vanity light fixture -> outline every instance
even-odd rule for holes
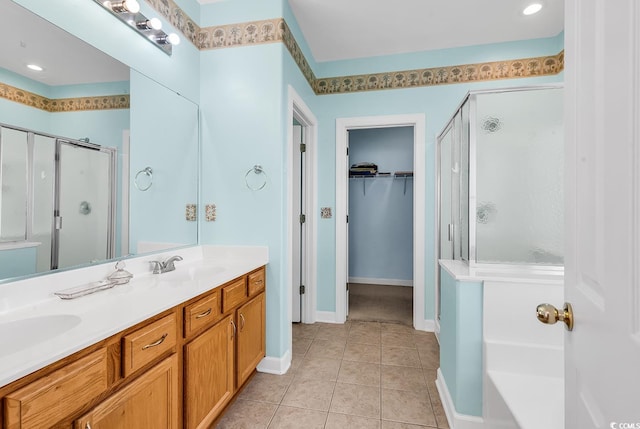
[[[155,46],[160,49],[168,55],[172,55],[172,46],[176,45],[180,42],[180,38],[174,33],[168,34],[161,30],[162,26],[162,22],[157,18],[149,18],[140,12],[140,5],[137,0],[124,0],[120,1],[110,0],[92,0],[101,6],[110,13],[146,39]]]
[[[28,64],[27,67],[28,68],[34,71],[35,71],[39,72],[45,70],[42,67],[35,64]]]
[[[542,4],[538,3],[532,3],[523,10],[523,14],[526,15],[532,15],[537,13],[543,8]]]

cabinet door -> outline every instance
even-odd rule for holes
[[[232,397],[234,392],[234,329],[232,316],[228,316],[184,346],[184,374],[185,422],[187,429],[202,428],[208,428],[213,421]]]
[[[237,351],[238,355],[237,360],[237,384],[239,388],[244,383],[265,355],[265,294],[261,293],[250,301],[237,310],[237,321],[238,325],[237,344]]]
[[[75,421],[74,429],[179,429],[179,420],[178,358],[175,354],[159,363],[123,389],[114,394],[101,403],[91,411]]]

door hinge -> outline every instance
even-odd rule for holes
[[[300,293],[301,295],[305,294],[305,287],[304,285],[300,285]]]
[[[346,155],[349,156],[349,149],[347,146],[346,151]]]
[[[349,223],[349,217],[347,214],[346,219],[346,223]]]
[[[346,291],[349,291],[349,283],[346,283]]]
[[[300,214],[299,219],[300,223],[303,224],[306,222],[306,215],[302,214]]]
[[[62,217],[60,216],[55,216],[54,219],[54,226],[56,230],[58,230],[62,229]]]
[[[302,143],[300,145],[300,151],[301,153],[305,153],[306,151],[306,144]]]

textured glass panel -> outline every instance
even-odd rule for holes
[[[36,255],[37,265],[37,272],[47,271],[51,269],[51,246],[53,219],[55,174],[54,170],[55,158],[55,139],[50,137],[35,135],[34,140],[33,163],[33,203],[32,240],[41,243],[38,247]]]
[[[476,233],[478,262],[542,264],[561,265],[563,261],[563,104],[561,89],[550,89],[486,94],[477,95],[477,182]]]
[[[59,268],[67,267],[106,259],[109,228],[110,192],[110,154],[63,143],[61,147],[60,164],[60,215],[62,219],[62,227],[60,231],[59,256]]]
[[[458,111],[453,122],[453,135],[452,150],[451,173],[452,191],[451,196],[452,200],[453,238],[453,246],[454,260],[461,260],[460,231],[461,229],[460,224],[461,212],[460,201],[461,194],[460,183],[460,175],[461,171],[460,162],[460,153],[461,145],[460,141],[462,124],[460,111]]]
[[[469,130],[469,115],[470,103],[467,101],[461,108],[460,141],[460,225],[460,255],[463,260],[469,260],[469,141],[470,137]]]
[[[27,177],[28,155],[27,132],[5,128],[1,128],[0,134],[0,241],[26,241],[27,192]]]

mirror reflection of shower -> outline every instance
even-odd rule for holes
[[[2,125],[0,131],[0,254],[1,265],[0,278],[20,276],[104,260],[115,256],[115,149],[89,143],[88,139],[76,140],[57,137],[15,127]]]

